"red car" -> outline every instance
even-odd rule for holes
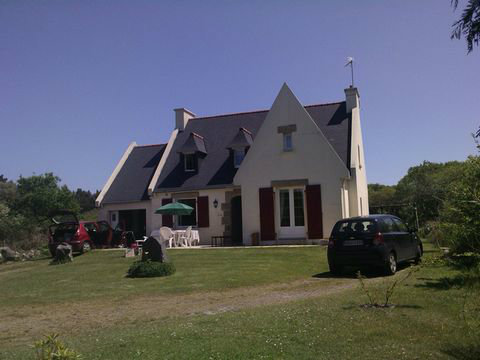
[[[50,216],[53,223],[49,228],[49,251],[54,257],[57,246],[61,243],[66,243],[72,245],[72,251],[82,253],[86,252],[96,247],[110,247],[112,243],[113,231],[109,224],[105,221],[79,221],[75,214],[69,211],[57,211]]]

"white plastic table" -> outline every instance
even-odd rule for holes
[[[179,244],[180,236],[184,234],[185,234],[186,230],[174,230],[175,242],[175,244]],[[192,228],[192,242],[194,242],[196,241],[198,245],[200,243],[200,239],[198,230],[193,230]],[[189,244],[183,244],[179,246],[184,246],[188,247],[192,246],[191,243]]]
[[[174,243],[178,243],[179,241],[180,235],[184,234],[186,230],[173,230],[174,236],[175,236]],[[192,234],[193,242],[197,241],[198,245],[200,243],[200,239],[198,230],[193,230],[192,228]],[[150,236],[151,236],[159,240],[163,240],[160,234],[160,230],[153,230]],[[187,244],[187,248],[191,246],[191,244]]]

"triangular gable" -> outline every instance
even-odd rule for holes
[[[348,177],[349,173],[343,161],[308,112],[296,97],[285,82],[282,87],[259,130],[252,145],[234,179],[234,183],[239,185],[245,177],[251,176],[252,171],[257,171],[257,165],[249,165],[249,163],[261,163],[266,161],[266,164],[262,164],[261,171],[269,176],[285,176],[275,169],[278,168],[277,164],[272,164],[268,163],[268,158],[272,162],[276,162],[282,152],[281,137],[276,135],[283,127],[287,127],[291,125],[296,125],[297,129],[297,136],[302,136],[302,143],[306,140],[311,146],[311,150],[305,149],[306,143],[296,144],[299,148],[303,148],[302,159],[297,159],[291,161],[293,166],[300,160],[307,166],[319,157],[327,157],[331,160],[328,161],[329,166],[335,168],[335,172],[339,174],[343,177]],[[284,164],[288,163],[288,159],[281,159]],[[299,176],[292,172],[291,177]],[[292,158],[292,156],[285,155],[287,157]]]

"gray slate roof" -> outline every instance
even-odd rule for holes
[[[244,128],[249,131],[254,139],[261,125],[268,114],[268,110],[251,112],[190,119],[184,131],[178,134],[155,188],[158,191],[184,191],[220,187],[232,184],[237,170],[234,166],[233,155],[228,148],[238,140],[239,129]],[[350,168],[349,159],[350,131],[350,120],[346,110],[346,102],[337,103],[305,106],[305,108],[322,131],[348,169]],[[198,157],[198,172],[185,172],[181,153],[183,145],[191,138],[192,131],[203,137],[207,155]]]
[[[156,145],[137,146],[133,149],[105,195],[102,203],[132,202],[137,201],[148,200],[148,186],[151,180],[163,154],[166,144],[160,144]]]

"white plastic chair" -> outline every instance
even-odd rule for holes
[[[187,228],[183,234],[180,234],[180,239],[181,246],[190,247],[192,244],[192,228],[191,226],[187,227]]]
[[[198,231],[192,231],[192,246],[199,246],[200,244],[199,234]]]
[[[168,247],[172,247],[174,240],[174,234],[172,230],[168,227],[161,227],[160,230],[160,234],[163,240],[167,242],[168,240]]]

